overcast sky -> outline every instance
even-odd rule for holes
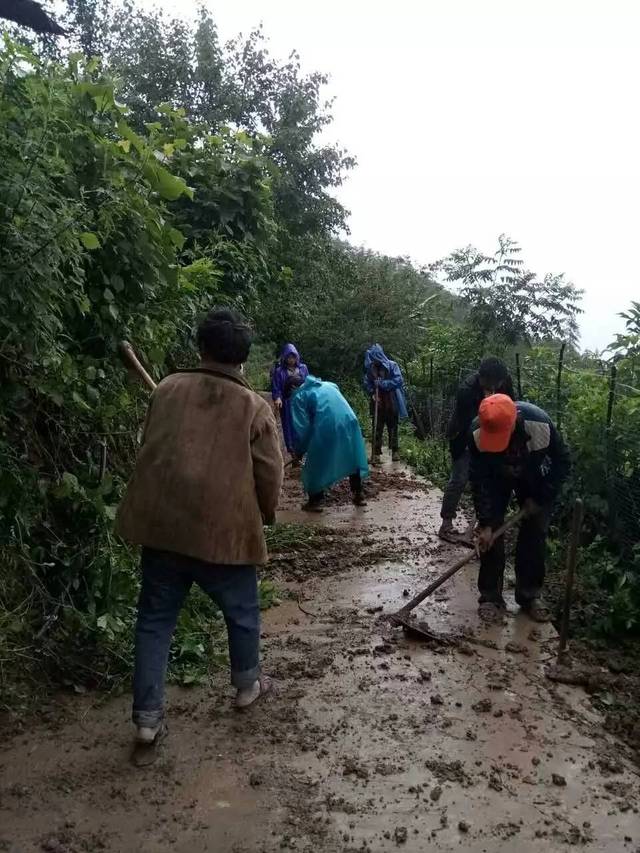
[[[263,22],[274,54],[284,59],[293,47],[300,52],[305,69],[319,69],[331,75],[328,93],[337,96],[330,135],[358,158],[358,165],[338,195],[351,212],[351,241],[385,253],[407,255],[425,264],[469,243],[492,252],[498,235],[504,232],[521,243],[526,264],[540,274],[559,271],[585,290],[582,347],[604,348],[623,324],[616,315],[640,296],[636,250],[640,196],[640,130],[638,86],[640,78],[640,1],[631,0],[348,0],[208,0],[223,39]],[[182,14],[196,3],[162,0],[164,6]]]

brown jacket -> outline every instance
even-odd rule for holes
[[[259,395],[251,390],[239,371],[226,365],[213,365],[207,368],[181,371],[164,379],[153,393],[147,416],[143,442],[134,473],[118,511],[116,532],[131,543],[182,554],[219,564],[264,564],[268,558],[262,523],[274,520],[283,477],[283,463],[276,423],[270,407]]]

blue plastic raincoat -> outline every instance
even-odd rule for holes
[[[362,479],[369,475],[366,449],[360,425],[354,412],[335,384],[309,376],[303,384],[292,394],[291,405],[296,453],[307,455],[302,472],[302,480],[306,493],[313,496],[352,474],[359,472]]]
[[[304,381],[309,373],[307,366],[302,362],[297,349],[292,343],[287,343],[283,349],[278,363],[272,374],[272,396],[274,400],[282,400],[281,416],[285,446],[289,452],[293,452],[294,447],[293,428],[291,413],[290,394],[287,389],[288,382],[294,374]],[[296,358],[296,365],[292,372],[287,365],[287,358],[292,355]]]
[[[408,412],[403,389],[404,382],[401,370],[396,362],[388,358],[379,344],[375,344],[366,351],[364,364],[365,368],[364,386],[369,395],[373,395],[375,387],[372,366],[377,363],[387,370],[388,378],[378,380],[378,388],[384,392],[394,391],[398,415],[402,419],[408,418]]]

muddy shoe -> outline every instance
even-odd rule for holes
[[[460,531],[455,528],[453,522],[450,520],[443,520],[437,534],[439,538],[443,539],[445,541],[457,544],[462,535]]]
[[[380,454],[374,454],[371,458],[369,463],[373,466],[380,466],[382,463],[382,459]]]
[[[496,622],[502,620],[507,605],[503,602],[494,602],[490,601],[480,603],[478,610],[479,615],[482,620],[488,622]]]
[[[401,457],[399,451],[393,451],[392,454],[392,462],[397,462],[401,461]]]
[[[551,613],[548,607],[539,599],[535,599],[528,603],[521,605],[521,610],[529,616],[533,621],[541,623],[546,623],[551,621]]]
[[[235,707],[239,710],[246,710],[258,700],[269,694],[273,691],[273,682],[271,678],[265,675],[261,675],[251,687],[238,689],[235,699]]]
[[[319,513],[323,512],[323,507],[322,503],[316,502],[312,502],[314,503],[308,501],[302,506],[302,510],[305,512]]]
[[[136,735],[136,741],[132,751],[131,760],[135,767],[143,767],[148,766],[154,763],[158,757],[159,749],[167,734],[167,728],[164,723],[160,723],[157,727],[138,727]]]
[[[356,493],[353,497],[353,502],[355,506],[359,507],[363,507],[367,506],[367,501],[362,493]]]

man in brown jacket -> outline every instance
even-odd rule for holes
[[[251,347],[251,332],[241,316],[227,308],[212,311],[197,329],[201,361],[199,368],[178,371],[162,381],[153,393],[146,420],[143,442],[134,473],[118,512],[117,531],[127,541],[142,546],[142,580],[136,629],[133,720],[137,727],[137,741],[141,746],[155,744],[163,730],[164,686],[170,643],[182,605],[194,581],[219,605],[227,624],[232,684],[237,688],[236,705],[245,709],[270,688],[269,679],[261,675],[259,656],[259,607],[256,565],[266,563],[267,555],[263,524],[273,523],[283,478],[283,464],[276,422],[267,402],[251,390],[240,371]]]

